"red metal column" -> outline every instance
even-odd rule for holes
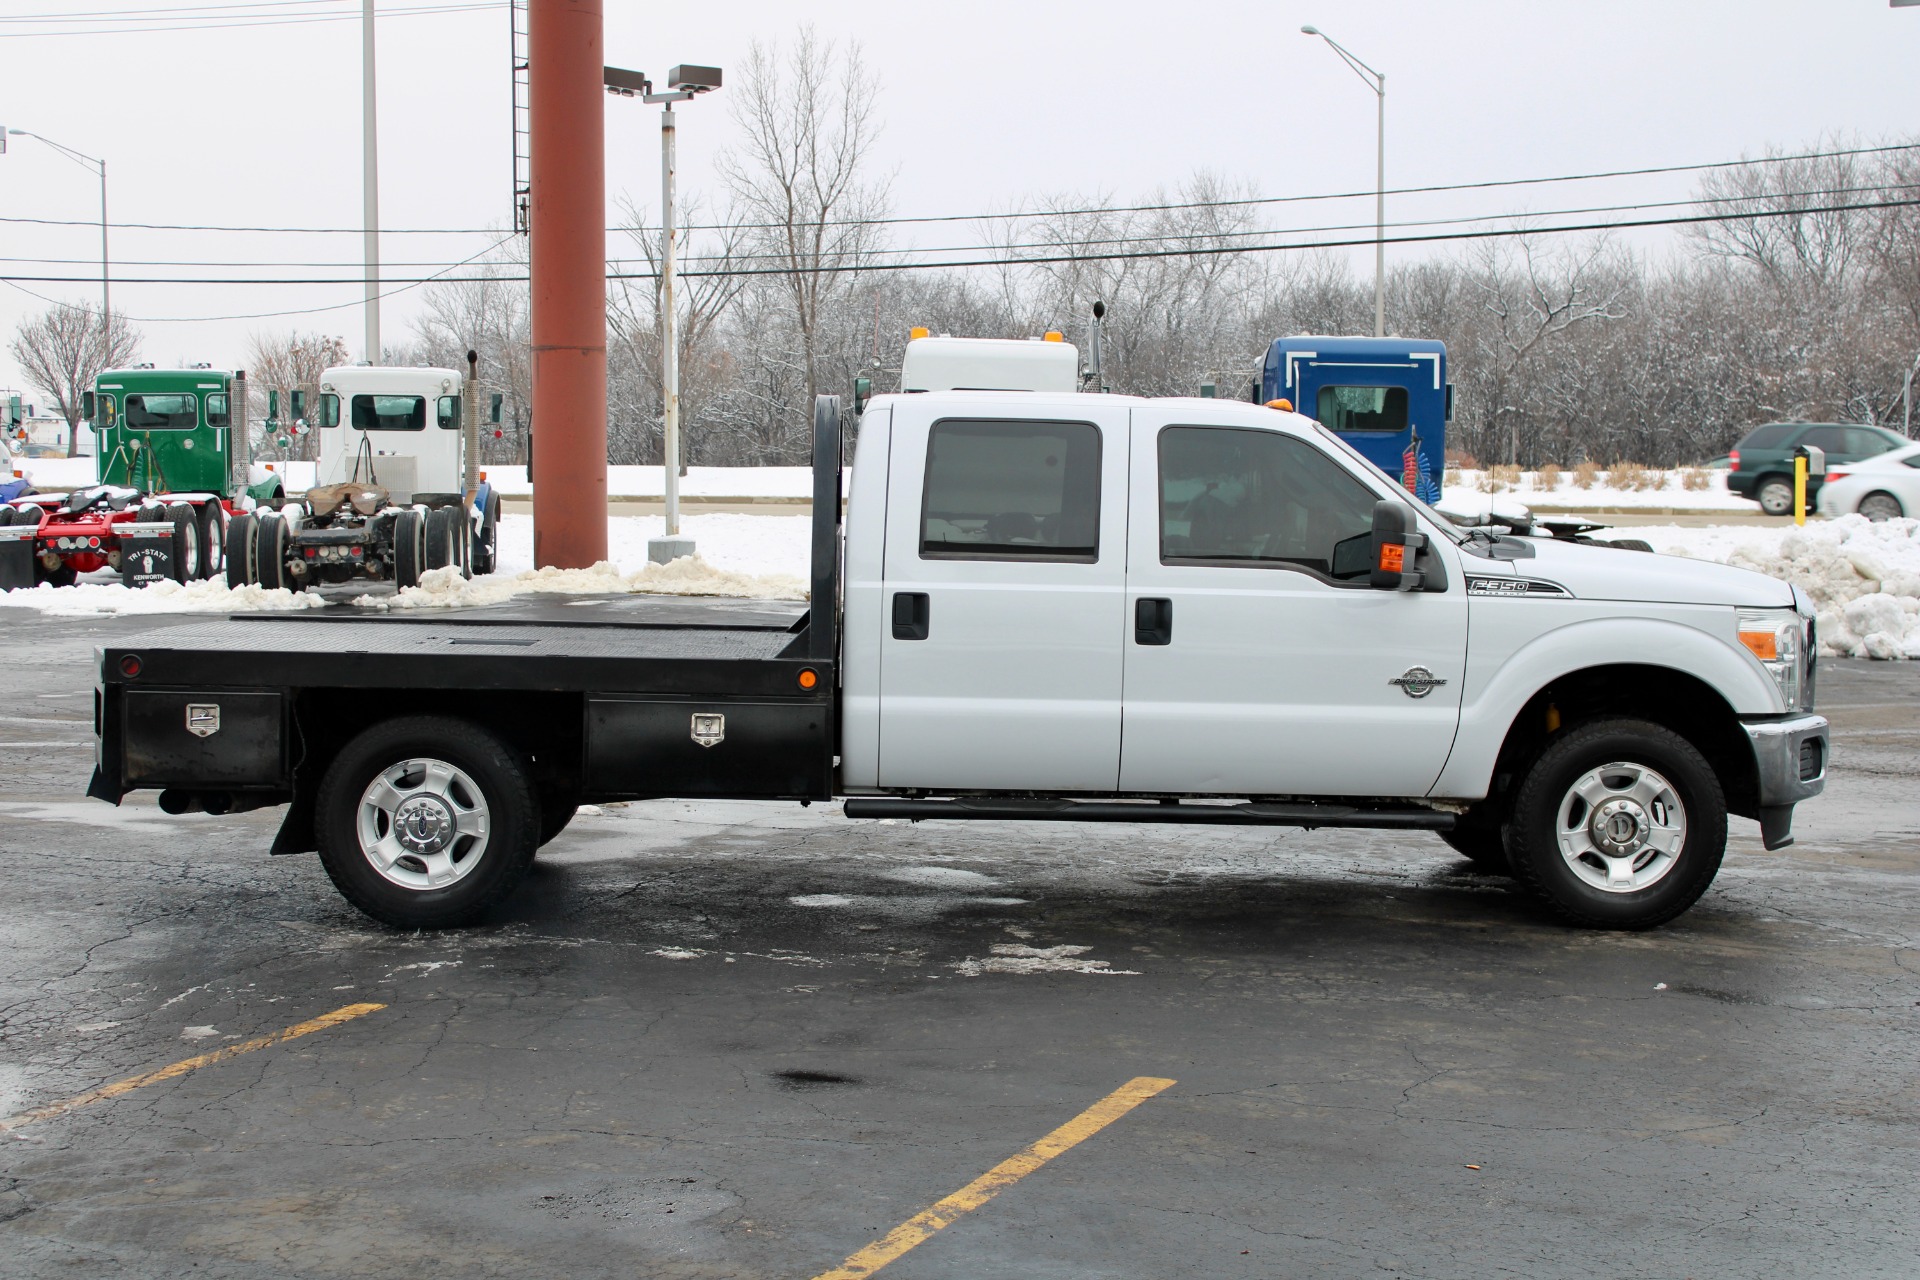
[[[608,557],[607,494],[603,24],[601,0],[529,0],[529,89],[535,564],[581,569]]]

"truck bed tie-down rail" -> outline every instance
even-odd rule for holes
[[[1226,804],[1153,802],[987,799],[849,798],[844,803],[845,816],[852,819],[963,820],[1006,820],[1296,826],[1306,828],[1360,828],[1445,831],[1454,828],[1456,815],[1433,809],[1411,807],[1383,808],[1304,802],[1250,802]]]

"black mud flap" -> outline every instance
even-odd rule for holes
[[[1765,806],[1759,809],[1758,818],[1761,828],[1764,848],[1770,852],[1794,844],[1791,828],[1794,805]]]
[[[121,789],[109,784],[100,770],[96,765],[86,792],[87,797],[109,802],[117,806],[121,803],[124,793]]]
[[[275,856],[317,852],[314,802],[311,788],[298,786],[270,849],[270,854]]]

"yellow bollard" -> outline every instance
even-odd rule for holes
[[[1794,459],[1794,478],[1795,524],[1803,527],[1806,522],[1806,509],[1808,461],[1803,455]]]

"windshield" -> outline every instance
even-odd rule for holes
[[[1464,541],[1466,535],[1443,514],[1411,493],[1346,441],[1317,421],[1311,422],[1320,436],[1393,488],[1396,499],[1405,501],[1439,527],[1444,534],[1457,543]]]
[[[141,430],[167,429],[172,430],[189,430],[197,427],[196,398],[191,394],[127,394],[125,401],[125,426]]]

